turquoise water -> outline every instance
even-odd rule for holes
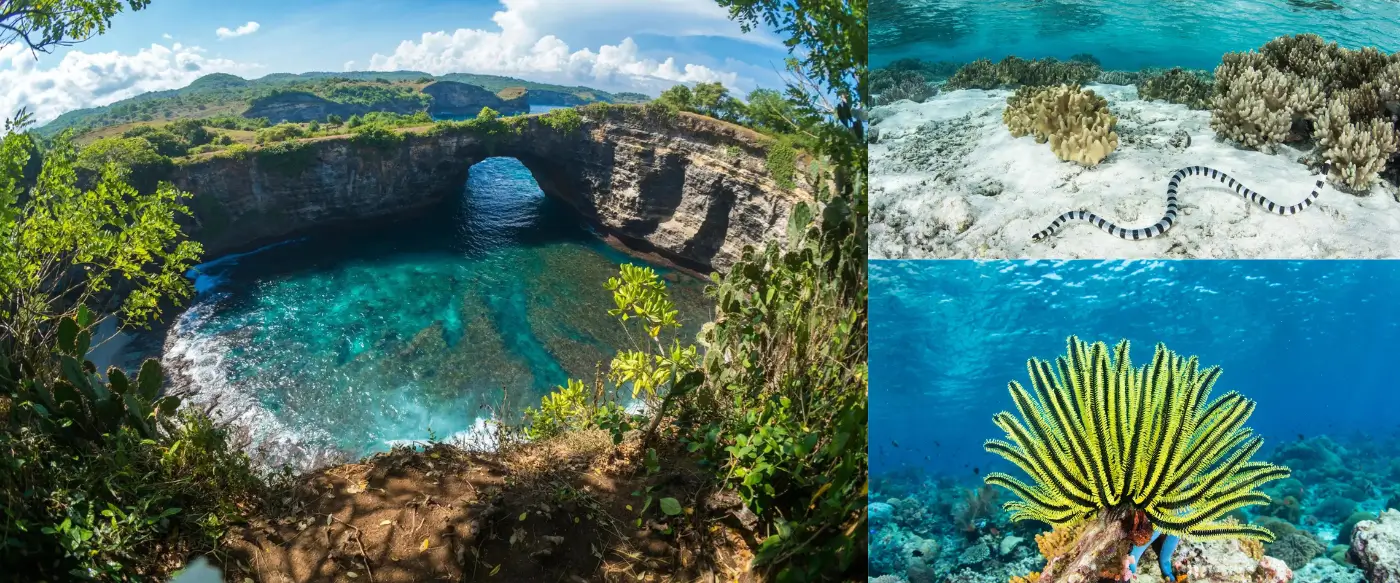
[[[193,270],[199,295],[167,338],[166,365],[186,372],[203,403],[218,399],[226,414],[238,414],[260,442],[272,442],[275,455],[302,460],[336,454],[354,456],[386,448],[395,441],[468,435],[488,414],[485,404],[537,405],[540,395],[571,378],[594,379],[595,365],[630,343],[618,323],[605,313],[613,303],[603,284],[624,262],[640,262],[608,247],[564,204],[544,196],[527,170],[515,159],[492,158],[473,166],[463,196],[430,213],[369,232],[358,229],[316,235],[205,263]],[[663,269],[691,339],[708,314],[701,281]]]
[[[1311,32],[1350,48],[1373,46],[1388,52],[1400,51],[1400,3],[1395,0],[1237,0],[1226,2],[1191,0],[877,0],[870,5],[871,67],[881,67],[896,59],[913,57],[928,61],[966,62],[979,58],[998,60],[1010,54],[1025,58],[1057,57],[1063,60],[1080,53],[1090,53],[1101,61],[1105,69],[1136,70],[1147,66],[1211,69],[1219,63],[1221,53],[1253,49],[1280,35]]]
[[[980,522],[968,527],[966,503],[988,471],[1021,472],[982,448],[985,440],[1003,438],[991,416],[1016,409],[1006,389],[1011,380],[1030,386],[1025,362],[1032,357],[1051,360],[1064,353],[1070,334],[1089,342],[1131,340],[1134,365],[1149,363],[1155,343],[1223,370],[1212,395],[1235,390],[1258,404],[1247,425],[1266,440],[1257,458],[1291,467],[1294,477],[1265,487],[1275,503],[1249,509],[1247,520],[1282,519],[1329,545],[1343,534],[1342,523],[1354,513],[1400,507],[1400,397],[1395,388],[1395,346],[1400,345],[1400,309],[1393,297],[1400,284],[1400,261],[1201,261],[872,261],[870,273],[870,409],[871,503],[902,499],[895,523],[872,524],[872,575],[906,573],[900,546],[922,540],[937,540],[943,554],[929,563],[941,575],[957,568],[959,553],[1009,532],[1027,539],[1044,528],[1036,522],[1012,523],[994,506],[976,515]],[[1030,546],[1016,553],[974,566],[976,571],[1003,581],[1044,565]],[[1005,491],[995,490],[1000,502],[1011,498]],[[1309,575],[1294,583],[1324,581]]]
[[[536,114],[543,113],[557,109],[566,108],[571,106],[553,105],[537,105],[533,104],[529,106],[528,114]],[[434,121],[442,121],[446,120],[455,121],[462,121],[475,118],[475,115],[467,116],[444,116],[435,116]]]

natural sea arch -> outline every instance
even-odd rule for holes
[[[205,245],[207,257],[237,252],[313,229],[401,215],[430,208],[462,190],[471,166],[491,156],[519,159],[547,195],[566,202],[597,229],[637,249],[655,253],[684,266],[703,271],[733,264],[745,247],[783,238],[788,214],[796,203],[811,199],[810,189],[793,167],[778,170],[788,176],[774,176],[768,159],[772,140],[744,128],[694,114],[658,114],[639,107],[612,107],[589,110],[580,126],[561,130],[532,115],[509,121],[507,131],[487,133],[470,129],[409,133],[394,144],[376,144],[341,136],[255,150],[240,156],[208,156],[180,164],[172,179],[178,187],[193,194],[191,236]]]

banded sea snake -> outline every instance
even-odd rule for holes
[[[1199,175],[1214,178],[1234,189],[1239,196],[1271,212],[1281,215],[1292,215],[1314,204],[1324,183],[1323,179],[1319,178],[1308,198],[1296,204],[1285,206],[1272,201],[1218,170],[1202,166],[1193,166],[1177,170],[1168,182],[1166,213],[1156,224],[1143,228],[1129,229],[1121,227],[1094,213],[1085,210],[1071,211],[1061,214],[1045,229],[1031,236],[1034,241],[1041,241],[1056,233],[1071,220],[1084,220],[1104,231],[1119,238],[1136,240],[1150,238],[1161,235],[1171,228],[1176,222],[1179,208],[1177,196],[1178,185],[1187,176]],[[1326,176],[1330,170],[1330,160],[1325,160],[1321,169],[1321,175]]]

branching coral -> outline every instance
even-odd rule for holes
[[[1272,151],[1277,144],[1312,137],[1318,138],[1320,157],[1332,160],[1331,179],[1355,190],[1368,190],[1396,150],[1395,116],[1400,114],[1400,55],[1384,53],[1370,46],[1354,51],[1326,41],[1314,34],[1275,37],[1256,52],[1225,54],[1215,72],[1216,85],[1211,102],[1211,127],[1220,135],[1251,148]],[[1317,121],[1311,127],[1306,121]]]
[[[1368,120],[1356,121],[1345,101],[1334,98],[1318,119],[1316,130],[1319,145],[1323,152],[1323,156],[1332,161],[1331,178],[1353,189],[1360,190],[1368,189],[1400,145],[1394,127],[1390,122],[1373,117]]]
[[[1118,120],[1108,109],[1106,100],[1089,90],[1081,90],[1078,86],[1062,85],[1048,88],[1023,87],[1008,98],[1008,105],[1003,114],[1003,119],[1013,136],[1033,135],[1038,143],[1049,142],[1052,150],[1061,160],[1074,161],[1086,166],[1096,165],[1118,146],[1118,135],[1113,130]]]
[[[1144,78],[1135,84],[1142,99],[1149,100],[1160,100],[1187,105],[1190,109],[1208,109],[1212,88],[1211,82],[1181,68],[1177,67],[1162,74]]]
[[[1264,57],[1257,53],[1227,53],[1215,73],[1215,91],[1211,101],[1212,115],[1210,125],[1217,133],[1251,148],[1270,150],[1275,145],[1291,139],[1290,131],[1296,119],[1313,119],[1323,106],[1322,86],[1315,80],[1302,78],[1268,66]]]
[[[1151,364],[1133,369],[1126,339],[1111,350],[1102,342],[1091,345],[1070,336],[1066,356],[1057,358],[1055,364],[1032,358],[1028,363],[1034,394],[1013,381],[1008,387],[1021,419],[1006,411],[993,417],[1009,441],[989,440],[984,447],[1016,465],[1032,478],[1032,485],[1004,473],[989,473],[985,482],[1006,488],[1020,499],[1004,504],[1014,520],[1035,520],[1055,525],[1071,525],[1110,510],[1144,514],[1155,530],[1168,535],[1210,539],[1239,537],[1272,540],[1274,535],[1267,529],[1224,519],[1234,509],[1269,503],[1269,497],[1255,489],[1263,484],[1289,476],[1287,468],[1249,460],[1263,445],[1244,425],[1255,404],[1234,391],[1207,402],[1211,390],[1221,371],[1217,366],[1201,370],[1196,357],[1184,358],[1158,344]]]

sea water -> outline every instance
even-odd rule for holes
[[[1198,0],[881,0],[872,4],[870,12],[871,67],[878,68],[900,58],[963,62],[985,57],[994,61],[1013,55],[1027,59],[1053,57],[1063,60],[1080,53],[1091,53],[1108,70],[1137,70],[1144,67],[1215,68],[1224,52],[1253,50],[1279,35],[1312,32],[1348,48],[1371,46],[1390,53],[1400,49],[1400,2],[1393,0],[1237,0],[1225,2]]]
[[[1400,262],[1380,261],[877,261],[871,263],[870,439],[871,503],[908,497],[923,516],[872,533],[872,575],[899,571],[898,545],[914,532],[943,546],[940,569],[951,569],[961,551],[976,545],[977,532],[959,531],[954,520],[988,471],[1024,474],[982,447],[986,440],[1005,438],[991,420],[995,413],[1016,410],[1007,390],[1011,380],[1030,388],[1027,359],[1051,360],[1066,353],[1066,338],[1074,334],[1086,342],[1130,340],[1134,366],[1149,364],[1157,342],[1183,356],[1197,356],[1202,367],[1220,366],[1222,373],[1212,392],[1214,398],[1233,390],[1258,403],[1246,425],[1265,440],[1257,459],[1290,466],[1295,477],[1265,486],[1277,504],[1249,509],[1251,520],[1270,514],[1331,543],[1353,512],[1375,512],[1400,505],[1400,395],[1395,382],[1395,346],[1400,346],[1400,312],[1393,295],[1400,283]],[[976,568],[1005,579],[1044,566],[1033,546]],[[979,534],[1012,531],[1028,541],[1037,523],[1012,524],[993,510]],[[1280,507],[1291,496],[1302,509],[1295,515]],[[1000,502],[1012,498],[1006,491],[995,489]],[[1310,575],[1296,581],[1324,581]]]
[[[625,263],[642,263],[606,245],[572,208],[543,194],[527,169],[513,158],[491,158],[472,167],[462,196],[427,214],[373,229],[344,229],[284,242],[249,253],[214,259],[191,270],[198,296],[173,326],[166,341],[165,363],[200,405],[213,405],[249,432],[274,460],[305,464],[338,457],[354,457],[405,441],[468,435],[504,403],[515,414],[570,378],[584,379],[591,385],[598,365],[631,342],[627,334],[607,311],[615,305],[604,284]],[[709,314],[701,281],[658,266],[686,325],[680,337],[689,341]]]

